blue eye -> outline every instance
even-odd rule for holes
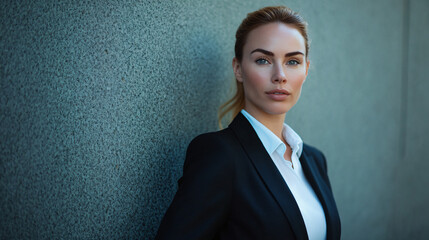
[[[298,65],[301,63],[296,60],[289,60],[287,63],[287,65]]]
[[[268,64],[269,64],[268,60],[264,59],[265,58],[262,58],[258,59],[255,61],[256,63],[261,65]]]

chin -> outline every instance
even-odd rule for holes
[[[283,103],[281,106],[277,106],[269,109],[266,110],[268,110],[267,113],[274,115],[286,114],[293,106],[294,105],[290,106],[290,104],[284,105]]]
[[[267,110],[266,112],[271,115],[278,115],[285,114],[290,110],[288,109],[269,109],[271,110]]]

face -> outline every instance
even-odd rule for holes
[[[295,105],[299,98],[302,86],[307,76],[309,64],[305,55],[305,41],[302,35],[294,28],[282,23],[270,23],[259,27],[251,31],[243,48],[243,56],[241,62],[234,58],[233,61],[233,67],[235,76],[238,81],[243,83],[245,99],[245,110],[256,118],[285,114]]]

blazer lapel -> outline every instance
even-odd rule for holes
[[[296,237],[296,239],[308,239],[306,228],[298,206],[291,192],[269,155],[266,151],[262,143],[251,125],[240,112],[229,126],[234,132],[244,148],[257,171],[269,190],[276,200],[292,227]]]
[[[319,171],[315,165],[315,161],[311,155],[307,154],[305,150],[301,154],[300,160],[304,173],[306,177],[319,199],[323,207],[325,214],[327,225],[327,239],[339,239],[339,236],[336,236],[339,231],[335,228],[339,225],[339,218],[338,213],[334,199],[331,191],[329,187],[325,182]]]

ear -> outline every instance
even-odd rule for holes
[[[243,82],[242,71],[241,65],[237,58],[235,56],[232,61],[232,65],[235,77],[237,81],[242,82]]]
[[[309,59],[306,63],[306,74],[305,72],[306,79],[308,74],[310,63]]]

